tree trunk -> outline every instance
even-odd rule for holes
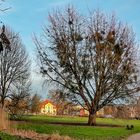
[[[0,119],[1,125],[0,126],[0,130],[1,130],[5,129],[5,125],[4,114],[4,108],[3,105],[0,109],[0,114],[1,112]]]
[[[9,128],[8,114],[5,112],[5,108],[4,104],[1,104],[0,111],[0,130],[5,130]]]
[[[88,120],[88,125],[92,126],[90,125],[96,125],[96,114],[91,114],[90,112]]]

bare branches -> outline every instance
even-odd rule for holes
[[[6,35],[8,38],[12,38],[10,40],[10,47],[12,48],[11,51],[4,49],[0,54],[0,89],[0,96],[2,101],[3,99],[3,103],[6,98],[11,96],[12,92],[12,90],[16,88],[15,84],[17,86],[21,79],[22,77],[22,81],[25,81],[29,79],[29,73],[30,75],[29,68],[30,64],[28,60],[28,56],[23,45],[20,40],[19,36],[12,31],[10,29],[6,28]],[[16,36],[18,37],[15,37]],[[4,106],[4,103],[3,104]]]
[[[86,106],[91,114],[94,114],[104,106],[117,100],[123,100],[129,97],[132,97],[135,93],[139,91],[137,77],[138,73],[137,72],[135,58],[134,54],[135,52],[135,39],[133,31],[127,26],[122,24],[116,20],[115,15],[107,16],[100,11],[96,11],[90,14],[90,16],[85,19],[84,16],[79,15],[73,8],[68,8],[62,14],[59,10],[55,13],[49,15],[49,25],[44,27],[44,36],[43,40],[47,42],[43,43],[37,39],[35,41],[37,48],[37,53],[39,60],[39,64],[41,68],[41,73],[45,75],[47,79],[60,85],[69,91],[70,95],[76,95],[77,102],[79,102],[84,107]]]

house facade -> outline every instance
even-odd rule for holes
[[[45,101],[41,103],[41,110],[40,108],[41,114],[52,115],[56,115],[57,109],[55,105],[49,100],[45,100]]]

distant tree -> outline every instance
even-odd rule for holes
[[[116,111],[114,115],[116,119],[117,118],[124,119],[129,119],[130,115],[130,111],[128,106],[124,105],[121,105],[116,107]]]
[[[136,102],[134,106],[135,108],[136,118],[139,119],[140,119],[140,97],[139,97]]]
[[[15,118],[16,117],[20,117],[24,114],[28,112],[29,112],[30,106],[31,97],[30,96],[31,84],[29,80],[25,79],[20,78],[22,79],[21,80],[12,91],[12,93],[10,97],[9,104],[8,103],[7,107],[11,116]]]
[[[36,113],[36,114],[40,112],[41,96],[36,93],[37,94],[34,94],[31,98],[31,102],[30,109],[31,113]]]
[[[67,90],[70,96],[87,110],[89,111],[89,116],[88,125],[95,125],[96,121],[96,112],[105,106],[114,102],[118,100],[124,103],[127,98],[131,98],[139,89],[137,82],[137,77],[138,73],[135,60],[136,55],[136,51],[135,36],[131,28],[126,25],[121,24],[121,22],[117,21],[114,16],[107,16],[100,11],[96,11],[92,13],[88,16],[82,16],[71,7],[62,12],[59,10],[49,15],[49,25],[45,26],[43,30],[44,32],[43,39],[40,40],[35,37],[35,42],[37,50],[37,57],[39,60],[39,64],[41,72],[46,77],[46,81],[55,83],[60,86]]]
[[[113,105],[108,105],[110,106],[106,106],[102,109],[104,109],[104,114],[106,115],[110,115],[115,116],[117,108],[118,107],[116,107]]]
[[[67,112],[70,105],[72,108],[73,103],[69,100],[68,96],[65,92],[64,94],[64,91],[57,89],[55,90],[50,90],[48,96],[51,100],[52,101],[54,102],[57,107],[57,115],[64,115],[64,113],[67,109]]]

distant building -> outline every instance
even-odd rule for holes
[[[96,115],[99,116],[99,117],[104,115],[105,113],[104,109],[103,108],[101,109],[98,111],[97,111]]]
[[[82,116],[80,117],[84,116],[88,116],[89,114],[89,112],[83,108],[81,108],[79,114],[79,116]]]
[[[52,115],[56,115],[57,109],[55,105],[54,105],[52,101],[48,100],[45,100],[45,101],[41,103],[41,107],[40,111],[41,109],[41,114]]]
[[[40,112],[41,114],[50,115],[64,115],[75,116],[79,116],[83,117],[84,116],[88,116],[89,114],[89,112],[80,105],[71,104],[67,104],[69,105],[63,107],[59,105],[56,106],[52,101],[48,99],[41,103],[40,108]],[[133,105],[108,105],[98,111],[97,110],[96,116],[99,117],[104,117],[121,118],[132,118],[139,117],[140,115],[136,115],[140,112],[137,108],[139,108],[139,106]]]
[[[89,111],[85,109],[82,107],[81,107],[79,112],[79,116],[82,116],[80,117],[84,116],[88,116],[89,115]],[[96,115],[99,116],[103,116],[104,114],[104,110],[102,109],[99,111],[97,111]]]

